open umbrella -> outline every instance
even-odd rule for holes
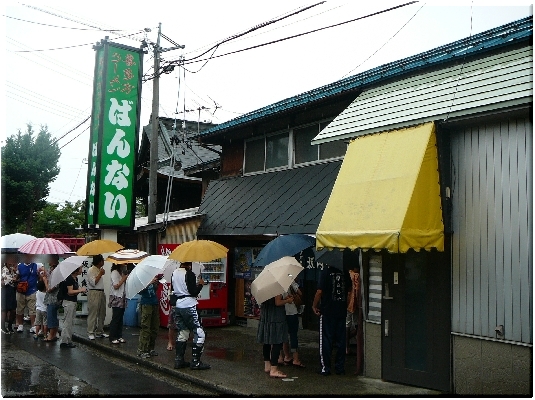
[[[71,256],[60,262],[54,270],[52,271],[49,284],[50,287],[55,287],[61,282],[65,280],[70,274],[78,268],[82,266],[83,262],[89,258],[85,256]]]
[[[121,249],[109,255],[105,260],[117,264],[126,264],[131,263],[136,264],[150,255],[146,252],[135,249]]]
[[[70,253],[71,249],[66,245],[62,242],[56,239],[50,238],[38,238],[31,240],[19,248],[19,252],[29,254],[35,255],[40,254],[61,254]]]
[[[20,247],[32,240],[37,238],[34,236],[22,233],[15,233],[13,234],[4,235],[0,239],[0,247],[2,252],[12,252],[16,253]]]
[[[227,256],[229,249],[218,243],[208,240],[195,240],[186,242],[180,245],[169,255],[169,259],[176,260],[182,262],[208,262],[216,259],[228,257]]]
[[[278,260],[268,264],[251,284],[251,292],[258,304],[262,303],[267,300],[276,296],[288,290],[291,284],[297,276],[303,269],[300,263],[293,257],[285,256]]]
[[[149,255],[139,262],[131,272],[128,277],[125,284],[126,298],[131,299],[148,285],[156,275],[164,273],[165,265],[170,261],[166,256],[158,255]]]
[[[77,256],[78,255],[93,256],[106,253],[111,253],[115,252],[124,248],[125,247],[116,242],[111,240],[103,239],[98,239],[85,244],[76,251]]]
[[[314,237],[303,234],[290,234],[286,235],[283,235],[276,238],[271,241],[261,250],[252,266],[258,267],[265,266],[285,256],[293,256],[303,250],[310,247],[315,246],[316,241]]]

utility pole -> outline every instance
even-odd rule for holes
[[[157,176],[158,154],[158,141],[159,119],[159,83],[160,51],[161,24],[159,22],[157,42],[154,48],[154,69],[153,90],[152,109],[150,151],[149,189],[148,204],[148,224],[156,223],[157,205]],[[153,255],[157,254],[157,230],[153,229],[149,231],[149,241],[148,252]]]
[[[159,83],[160,53],[167,51],[186,48],[185,46],[178,45],[172,48],[164,49],[160,48],[161,29],[161,24],[159,22],[157,42],[154,48],[154,69],[153,90],[152,109],[150,149],[149,191],[148,202],[148,224],[156,223],[157,205],[157,171],[159,158],[158,153],[159,110]],[[156,229],[148,230],[149,234],[148,252],[153,255],[157,255],[157,236],[158,232]],[[165,38],[169,39],[164,35]]]

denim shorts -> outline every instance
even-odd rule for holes
[[[47,325],[48,329],[54,328],[58,328],[59,327],[59,323],[58,314],[59,305],[49,305],[51,304],[47,305]]]

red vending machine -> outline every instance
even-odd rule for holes
[[[228,287],[227,280],[228,278],[226,258],[203,263],[199,271],[197,262],[193,264],[193,270],[197,276],[201,275],[206,283],[197,298],[198,302],[198,312],[204,326],[223,326],[229,324],[227,303],[228,305]],[[166,328],[168,322],[170,307],[169,301],[166,295],[167,291],[171,289],[171,281],[159,286],[158,295],[160,299],[160,325]],[[158,253],[162,255],[169,255],[179,244],[160,244],[158,247]]]

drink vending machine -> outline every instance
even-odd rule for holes
[[[227,259],[223,258],[211,262],[193,263],[193,270],[197,276],[201,275],[205,283],[197,298],[198,302],[198,314],[201,319],[203,326],[223,326],[229,324],[228,311],[228,287]],[[171,281],[158,285],[158,295],[160,299],[160,326],[167,327],[170,309],[171,308],[167,294],[171,289]],[[160,244],[158,247],[158,253],[162,255],[169,255],[179,244]]]

